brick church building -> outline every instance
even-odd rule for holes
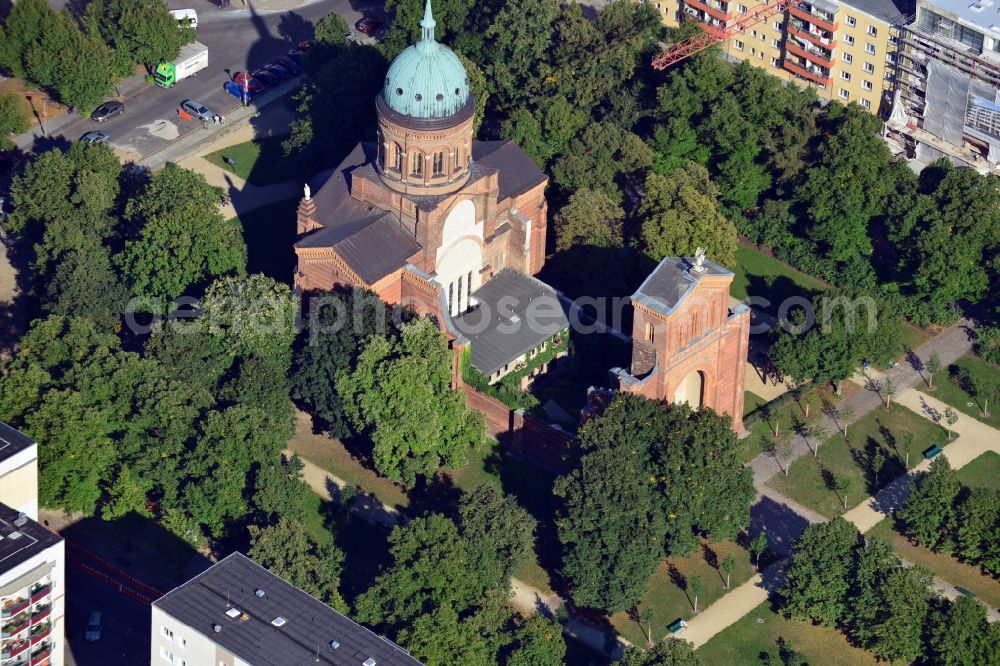
[[[391,64],[375,101],[378,129],[375,143],[360,142],[337,168],[318,177],[314,194],[307,185],[297,213],[295,289],[298,294],[341,286],[371,289],[389,304],[404,304],[434,317],[459,348],[471,344],[473,366],[494,381],[562,335],[569,326],[570,304],[560,293],[534,277],[545,263],[547,211],[544,193],[548,178],[516,144],[510,141],[478,141],[473,138],[474,101],[466,71],[455,53],[434,39],[435,22],[427,0],[420,41],[404,50]],[[746,359],[749,313],[726,308],[732,274],[711,262],[693,273],[691,259],[666,258],[634,296],[633,360],[629,371],[615,370],[619,388],[662,400],[686,400],[695,406],[705,405],[734,416],[734,428],[742,433],[743,370]],[[525,325],[526,313],[546,301],[554,313],[544,325]],[[473,319],[486,311],[499,315],[484,329]],[[511,310],[503,305],[513,298],[521,302]],[[475,327],[475,335],[461,333]]]

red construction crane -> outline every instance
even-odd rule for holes
[[[696,53],[729,39],[735,35],[743,33],[745,29],[764,21],[775,14],[784,11],[789,5],[796,4],[800,0],[771,0],[758,5],[729,24],[715,25],[702,23],[703,32],[669,46],[652,61],[653,69],[662,70]]]

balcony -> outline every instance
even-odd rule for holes
[[[13,622],[4,627],[0,633],[3,638],[8,638],[17,634],[25,630],[30,625],[29,618],[26,616],[20,617]]]
[[[832,68],[834,64],[832,58],[832,54],[824,54],[818,51],[813,51],[803,47],[793,40],[786,40],[785,46],[788,51],[798,56],[806,59],[815,64],[828,69]]]
[[[46,643],[43,648],[31,654],[31,662],[32,666],[40,666],[46,663],[52,652],[52,646]]]
[[[684,5],[701,11],[710,16],[724,22],[734,19],[739,15],[734,12],[728,12],[722,8],[721,3],[716,3],[717,6],[710,4],[711,0],[684,0]]]
[[[31,617],[31,624],[34,625],[49,616],[51,612],[51,606],[44,606],[46,607],[39,608],[34,611]]]
[[[46,623],[46,624],[34,627],[32,633],[30,640],[31,644],[35,645],[44,640],[51,632],[52,627],[50,623]]]
[[[0,654],[0,658],[7,660],[20,654],[27,650],[30,644],[27,640],[23,640],[15,645],[6,646]]]
[[[0,617],[5,618],[16,615],[27,608],[30,604],[30,599],[25,598],[6,605],[0,611]]]
[[[31,603],[35,603],[46,597],[50,594],[52,588],[52,584],[48,584],[32,589],[31,594]]]
[[[791,61],[786,58],[783,62],[783,69],[820,85],[827,86],[832,84],[832,79],[829,75],[825,75],[820,71],[811,71],[803,65]]]
[[[832,34],[828,37],[820,33],[812,32],[803,27],[797,27],[790,22],[786,27],[788,34],[795,36],[810,42],[819,47],[831,50],[836,47],[837,41],[833,38]]]
[[[807,4],[804,3],[799,5],[789,5],[788,10],[791,15],[818,28],[831,32],[835,32],[839,28],[839,24],[834,22],[836,18],[831,14],[819,14]]]

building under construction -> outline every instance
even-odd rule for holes
[[[944,156],[961,165],[970,166],[982,172],[997,172],[1000,164],[1000,5],[997,0],[979,0],[970,4],[969,0],[918,0],[915,19],[901,30],[901,42],[897,62],[895,102],[886,126],[887,141],[899,151],[923,165]]]

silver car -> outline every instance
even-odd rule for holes
[[[85,635],[85,639],[90,642],[94,642],[100,640],[102,633],[102,613],[94,610],[90,615]]]
[[[105,144],[110,141],[110,137],[102,131],[89,131],[80,138],[82,142],[90,144]]]
[[[208,109],[205,105],[195,100],[184,100],[181,105],[182,109],[194,117],[207,121],[211,121],[215,114]]]

